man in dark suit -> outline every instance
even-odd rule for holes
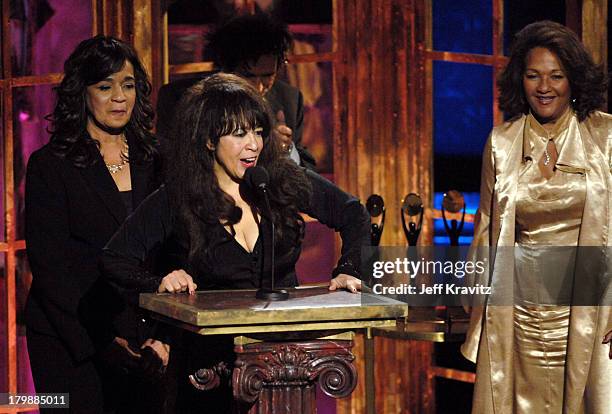
[[[221,71],[234,73],[248,80],[269,101],[276,123],[271,135],[281,142],[281,146],[295,162],[303,166],[314,169],[315,161],[311,154],[301,145],[304,112],[302,94],[298,89],[277,78],[277,74],[286,61],[285,56],[292,40],[286,26],[263,14],[238,16],[220,27],[209,36],[209,47],[216,65]],[[179,80],[163,86],[159,91],[157,107],[157,133],[162,141],[162,147],[169,145],[168,138],[174,117],[174,110],[183,93],[203,77]]]

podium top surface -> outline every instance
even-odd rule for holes
[[[286,301],[271,302],[254,298],[256,290],[238,290],[198,291],[194,295],[184,294],[140,294],[140,307],[161,315],[163,319],[190,325],[195,331],[199,328],[239,327],[276,324],[308,324],[315,326],[341,322],[350,323],[355,328],[374,326],[371,322],[389,321],[406,316],[408,311],[407,305],[399,301],[368,293],[352,293],[345,291],[329,291],[327,287],[316,286],[287,289],[290,296]]]

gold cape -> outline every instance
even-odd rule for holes
[[[573,306],[571,310],[565,376],[563,414],[612,414],[612,362],[608,357],[608,345],[601,344],[604,335],[612,329],[612,306]],[[472,256],[479,246],[515,246],[515,201],[523,152],[523,137],[527,116],[523,116],[494,128],[484,149],[479,208],[471,251]],[[485,306],[472,307],[470,326],[461,351],[467,359],[478,363],[472,413],[502,414],[513,413],[513,306]],[[569,123],[570,137],[583,146],[586,156],[586,198],[578,242],[578,246],[612,246],[612,115],[596,111],[581,123],[573,113]],[[514,269],[514,263],[502,263],[508,258],[502,258],[495,263],[490,282],[494,288],[503,269]],[[606,305],[610,303],[610,270],[604,276],[607,280],[601,297],[607,297]],[[607,268],[611,269],[612,258],[607,258]]]

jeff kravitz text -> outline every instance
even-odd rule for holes
[[[388,295],[440,295],[444,294],[449,295],[491,295],[491,287],[478,284],[473,285],[475,286],[459,286],[455,284],[437,283],[432,285],[422,284],[418,286],[403,283],[397,286],[384,286],[379,283],[373,285],[372,290],[373,294]]]
[[[372,287],[372,293],[382,295],[487,295],[491,295],[491,287],[480,283],[473,283],[468,286],[463,282],[466,275],[476,276],[476,280],[483,280],[479,277],[484,276],[487,269],[487,259],[480,261],[446,260],[427,260],[423,258],[419,260],[411,260],[407,258],[396,258],[395,260],[385,261],[375,261],[372,265],[372,275],[374,279],[378,279],[381,283],[374,283]],[[422,281],[424,276],[433,283],[412,284],[408,282],[418,277]],[[384,281],[381,279],[387,276]],[[397,283],[401,281],[407,283]],[[441,278],[444,282],[440,283]]]

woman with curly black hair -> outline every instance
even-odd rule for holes
[[[146,329],[136,311],[125,304],[120,293],[101,279],[97,264],[102,249],[126,217],[158,184],[156,179],[157,153],[155,139],[151,133],[153,113],[149,98],[151,87],[144,69],[133,49],[125,43],[110,37],[97,36],[80,43],[64,64],[64,78],[56,89],[57,99],[53,113],[49,116],[51,137],[49,143],[31,155],[28,165],[26,183],[26,244],[33,280],[26,308],[27,342],[34,381],[37,393],[68,393],[71,412],[95,413],[122,408],[129,412],[135,397],[127,394],[128,384],[134,379],[124,374],[125,368],[135,368],[142,362],[141,345],[147,345],[161,359],[165,351],[159,342],[148,340]]]
[[[304,212],[340,232],[343,243],[341,256],[330,283],[330,291],[342,287],[354,292],[361,288],[359,273],[361,247],[369,243],[369,217],[360,202],[315,173],[298,166],[280,152],[277,141],[269,138],[272,125],[268,106],[264,99],[248,82],[237,76],[228,74],[215,74],[191,87],[182,98],[172,138],[173,148],[168,164],[166,184],[150,196],[122,226],[106,247],[103,262],[106,275],[120,287],[138,292],[193,292],[196,288],[212,290],[267,287],[269,282],[261,275],[268,274],[264,251],[270,251],[270,237],[260,237],[260,232],[270,228],[270,221],[275,225],[275,264],[276,286],[292,287],[298,284],[294,266],[299,256],[305,226],[300,212]],[[244,184],[246,170],[253,166],[264,167],[270,175],[269,191],[271,215],[265,213],[255,191]],[[191,338],[185,346],[196,351],[182,351],[180,355],[191,360],[179,372],[193,370],[206,366],[200,357],[209,358],[223,347],[208,345],[189,347],[197,338]],[[160,245],[175,260],[167,272],[156,274],[145,271],[143,264],[150,252]],[[209,412],[216,412],[211,403],[228,404],[221,398],[210,398],[206,404],[201,402],[205,395],[189,397],[181,396],[178,400],[182,410],[196,410],[198,406]],[[182,374],[179,378],[187,393],[193,388]]]
[[[471,251],[473,255],[485,254],[492,266],[482,283],[490,283],[493,291],[486,304],[472,309],[471,324],[462,351],[467,358],[478,363],[472,413],[612,413],[612,327],[610,271],[607,251],[612,243],[612,116],[597,110],[604,106],[607,81],[602,68],[596,65],[575,34],[558,23],[543,21],[528,25],[517,34],[508,63],[498,82],[500,93],[499,104],[510,120],[493,129],[484,151],[478,219]]]

